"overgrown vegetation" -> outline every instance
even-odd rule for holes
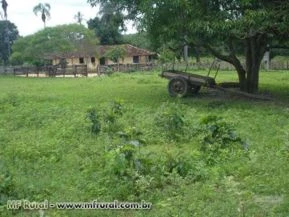
[[[44,215],[53,217],[64,216],[204,216],[287,216],[289,212],[289,191],[288,140],[289,118],[288,111],[289,99],[288,72],[261,73],[262,91],[271,93],[276,100],[271,102],[253,101],[211,92],[205,89],[197,96],[182,99],[170,98],[166,91],[167,81],[158,77],[156,73],[140,74],[115,74],[108,77],[86,79],[48,79],[5,77],[0,78],[0,216],[40,216],[37,211],[10,211],[5,208],[7,199],[27,199],[33,201],[42,201],[46,199],[52,202],[67,201],[128,201],[148,201],[153,203],[153,209],[149,211],[116,211],[84,210],[78,211],[52,210],[44,211]],[[221,72],[218,80],[236,80],[232,72]]]
[[[27,36],[19,39],[14,43],[13,48],[13,52],[10,59],[12,65],[40,65],[47,64],[47,58],[49,59],[51,55],[55,55],[56,54],[61,55],[65,53],[73,52],[77,51],[78,52],[88,53],[92,52],[92,47],[96,46],[97,42],[99,42],[95,38],[94,32],[81,25],[73,24],[67,25],[58,25],[60,26],[46,28],[32,35]]]

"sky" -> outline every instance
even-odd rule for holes
[[[8,4],[8,10],[7,8],[8,15],[8,19],[16,25],[21,36],[26,36],[34,33],[42,29],[43,29],[43,23],[41,19],[41,13],[36,16],[33,12],[33,7],[40,3],[49,3],[51,7],[50,13],[51,17],[47,22],[47,27],[50,27],[63,24],[68,24],[76,22],[74,17],[79,10],[84,16],[84,23],[91,18],[94,18],[97,14],[99,9],[96,7],[92,8],[87,2],[86,0],[46,0],[42,1],[36,0],[28,0],[24,1],[20,0],[6,0]],[[128,30],[127,33],[134,33],[135,30],[129,22],[127,26]]]

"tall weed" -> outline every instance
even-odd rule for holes
[[[210,164],[214,164],[218,162],[218,161],[222,161],[228,159],[231,155],[236,157],[235,155],[246,153],[248,150],[248,146],[244,140],[239,136],[237,134],[235,130],[229,123],[225,121],[221,118],[213,115],[214,116],[210,115],[205,117],[201,120],[199,129],[200,149],[206,158],[209,165]]]

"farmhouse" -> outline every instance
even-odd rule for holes
[[[128,65],[129,64],[148,64],[152,61],[152,57],[156,54],[150,51],[133,46],[129,44],[125,44],[123,45],[99,45],[92,49],[88,49],[84,51],[78,51],[70,52],[54,55],[49,55],[53,65],[59,65],[63,64],[67,66],[83,65],[87,65],[88,70],[97,70],[101,66],[106,66],[118,64]]]

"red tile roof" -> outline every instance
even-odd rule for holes
[[[93,48],[86,51],[75,51],[62,53],[56,54],[52,54],[46,55],[47,60],[48,59],[61,58],[69,58],[88,57],[92,57],[94,56],[99,57],[103,57],[108,50],[118,47],[123,47],[126,53],[125,56],[131,57],[132,56],[151,56],[156,54],[156,53],[140,48],[133,46],[129,44],[124,44],[122,45],[97,45],[95,49]]]
[[[118,47],[120,47],[124,48],[125,52],[126,52],[125,56],[148,56],[155,55],[156,53],[140,48],[133,46],[129,44],[124,44],[122,45],[101,45],[97,46],[97,52],[100,57],[103,57],[108,50]]]

